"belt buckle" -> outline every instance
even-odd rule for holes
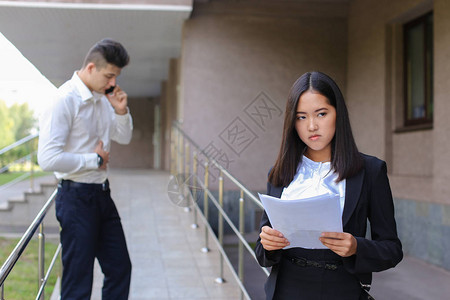
[[[325,263],[324,268],[328,270],[335,270],[337,269],[337,265],[335,264]]]
[[[307,260],[304,258],[292,258],[292,262],[302,267],[306,267],[307,265]]]

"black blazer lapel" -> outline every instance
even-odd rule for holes
[[[271,186],[270,195],[271,196],[278,198],[280,198],[283,190],[284,188],[283,186],[279,187],[277,187]]]
[[[343,212],[342,219],[343,226],[345,226],[349,220],[356,206],[359,199],[362,187],[365,172],[364,167],[359,173],[354,176],[350,178],[346,179],[345,203]]]

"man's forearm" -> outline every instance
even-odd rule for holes
[[[63,152],[58,152],[49,150],[39,149],[38,154],[38,162],[40,166],[44,171],[48,171],[66,173],[71,173],[76,172],[82,170],[90,169],[94,169],[98,168],[97,159],[97,154],[95,153],[79,154]]]

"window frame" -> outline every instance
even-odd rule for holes
[[[403,88],[404,94],[403,98],[404,124],[405,128],[428,126],[432,126],[433,122],[434,109],[433,108],[433,85],[434,55],[433,50],[434,46],[433,31],[434,19],[433,10],[408,22],[403,25],[403,72],[404,76],[403,83]],[[425,117],[421,118],[411,119],[408,115],[408,84],[407,75],[408,45],[407,34],[408,30],[418,25],[423,23],[424,33],[423,49],[424,51],[424,99]],[[431,43],[430,49],[427,49],[428,40],[430,39],[429,33],[431,32]],[[431,31],[429,27],[428,19],[431,15],[432,19],[431,26]],[[431,54],[431,58],[429,60],[427,56],[428,50]],[[429,109],[430,105],[432,110],[430,118]]]

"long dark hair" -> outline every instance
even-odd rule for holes
[[[331,143],[331,165],[333,170],[338,173],[338,177],[337,181],[341,181],[354,175],[362,168],[363,161],[355,143],[352,132],[347,110],[342,93],[336,83],[326,74],[319,72],[309,72],[304,74],[296,80],[291,89],[287,100],[281,145],[277,160],[269,175],[269,182],[275,186],[288,186],[294,177],[298,166],[302,160],[302,156],[307,146],[299,137],[295,127],[297,105],[300,97],[306,90],[313,90],[321,94],[327,98],[329,102],[336,110],[336,128],[335,135]]]

